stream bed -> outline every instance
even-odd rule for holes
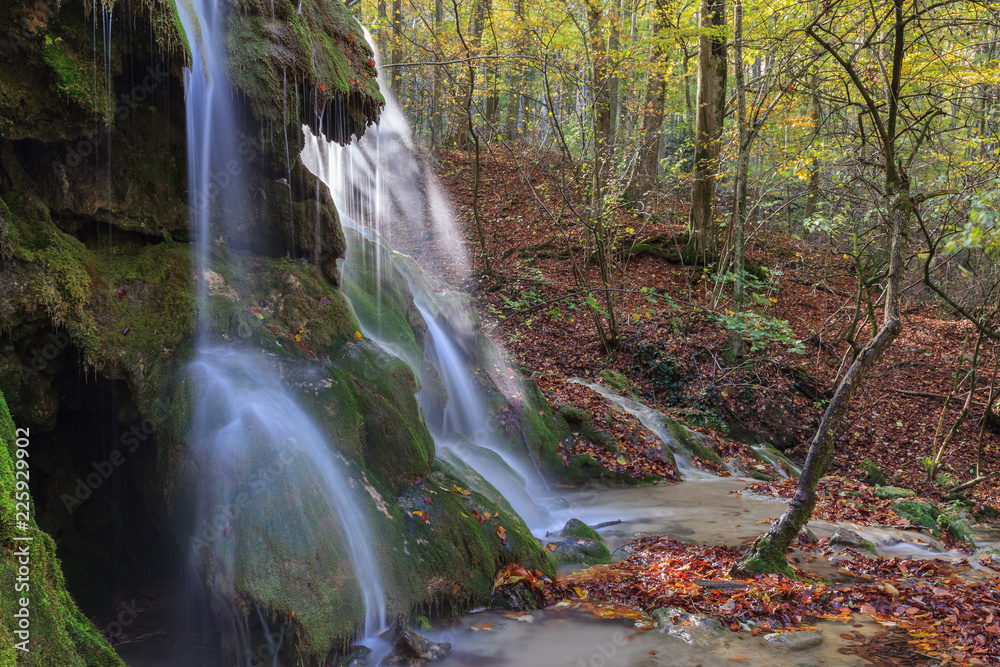
[[[441,667],[504,667],[508,666],[573,667],[735,665],[850,666],[871,664],[842,650],[851,643],[840,636],[858,632],[870,636],[882,626],[856,614],[850,621],[818,621],[813,627],[821,642],[814,639],[794,649],[772,643],[767,635],[720,631],[700,646],[654,630],[637,631],[630,620],[597,618],[589,605],[564,603],[528,614],[489,610],[470,613],[421,633],[434,640],[451,642],[452,652]],[[600,530],[616,560],[628,557],[622,547],[639,534],[665,534],[704,544],[744,547],[785,510],[784,501],[740,494],[748,481],[736,478],[718,478],[635,488],[565,489],[558,515],[571,514],[593,525],[614,521]],[[162,667],[179,664],[177,656],[184,655],[183,664],[213,667],[225,664],[209,637],[184,636],[162,629],[170,615],[161,607],[159,613],[142,614],[130,634],[147,638],[117,647],[129,667]],[[921,537],[917,533],[846,526],[876,538],[878,544],[900,541],[885,548],[889,557]],[[843,579],[835,564],[821,558],[805,565],[833,583]],[[906,550],[911,557],[953,557],[957,554],[935,552],[931,545],[916,545]],[[808,524],[818,534],[829,535],[837,526],[819,521]],[[169,606],[169,594],[151,608]],[[563,566],[564,573],[578,568]],[[270,659],[255,664],[270,665]]]

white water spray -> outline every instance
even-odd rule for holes
[[[448,393],[447,403],[440,406],[426,390],[417,395],[438,449],[460,458],[501,492],[535,533],[553,527],[553,518],[545,506],[548,486],[531,457],[527,441],[522,456],[513,454],[496,439],[497,424],[488,416],[486,399],[473,370],[481,360],[472,359],[461,341],[479,333],[467,330],[473,319],[459,296],[435,289],[434,271],[464,275],[470,268],[452,211],[430,167],[415,152],[409,127],[380,70],[378,82],[387,102],[379,123],[346,148],[320,140],[307,129],[303,163],[329,186],[343,225],[377,246],[373,253],[356,253],[365,258],[366,266],[356,268],[359,273],[371,274],[379,300],[386,270],[395,270],[407,277],[416,306],[427,325],[426,356]],[[501,355],[481,369],[506,395],[513,405],[521,401],[521,388],[516,374]],[[394,342],[378,335],[378,321],[370,321],[365,334],[408,363],[427,387],[426,366]],[[427,272],[416,277],[413,264],[388,248],[411,254],[420,264],[415,270]],[[366,37],[378,60],[377,49],[367,33]],[[381,317],[381,303],[375,317]],[[355,237],[348,235],[349,247]]]
[[[219,507],[232,507],[251,479],[266,476],[267,488],[284,490],[270,497],[286,508],[298,508],[299,514],[274,530],[301,545],[331,539],[332,528],[346,546],[364,605],[364,635],[370,639],[385,628],[386,604],[374,546],[364,514],[344,471],[345,461],[279,380],[278,370],[259,353],[213,345],[209,328],[209,289],[212,236],[226,236],[228,221],[237,221],[249,211],[237,120],[227,77],[224,34],[226,3],[222,0],[193,0],[176,4],[192,52],[192,66],[185,71],[190,217],[197,248],[194,268],[198,285],[198,339],[196,356],[188,370],[200,396],[192,425],[194,456],[208,466],[217,482],[201,492],[196,525],[211,523]],[[216,590],[223,595],[236,593],[235,582],[252,577],[253,550],[271,550],[277,560],[283,545],[268,544],[266,525],[272,518],[263,514],[260,526],[226,527],[225,540],[201,540],[217,570]],[[230,612],[234,627],[246,623],[233,599]],[[241,658],[251,659],[245,637]],[[276,465],[289,455],[293,463]]]

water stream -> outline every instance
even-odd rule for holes
[[[475,376],[476,360],[470,357],[467,341],[478,333],[467,329],[474,320],[470,304],[444,287],[434,269],[468,267],[458,227],[434,175],[415,150],[408,125],[380,70],[379,83],[387,102],[379,123],[346,147],[320,140],[307,129],[303,161],[330,189],[343,225],[356,233],[347,235],[349,257],[361,257],[365,266],[343,268],[370,274],[376,289],[377,311],[367,316],[356,307],[365,335],[408,363],[426,388],[432,382],[429,373],[439,378],[448,395],[444,405],[426,389],[418,394],[425,419],[440,452],[460,458],[502,493],[515,510],[536,533],[552,528],[554,519],[547,506],[552,499],[547,484],[529,455],[527,443],[522,457],[499,445],[494,436],[496,427],[489,418],[480,379]],[[390,269],[406,277],[417,308],[428,329],[423,358],[379,333],[383,309],[381,288]],[[486,371],[516,401],[517,385],[501,354]],[[375,245],[374,252],[355,252],[351,245],[362,241]],[[420,260],[420,264],[397,250],[413,252]],[[366,33],[370,45],[379,60],[375,45]]]
[[[267,472],[269,485],[286,492],[276,500],[303,511],[282,528],[290,539],[303,540],[302,545],[329,538],[319,530],[331,520],[339,524],[339,536],[346,544],[365,608],[362,632],[369,641],[385,628],[386,603],[373,542],[362,508],[348,484],[344,460],[279,379],[277,369],[259,353],[213,343],[209,326],[209,290],[213,258],[210,240],[248,212],[246,186],[240,175],[246,173],[227,74],[224,31],[228,4],[222,0],[193,0],[176,4],[192,51],[192,65],[185,73],[190,221],[197,248],[194,268],[198,286],[198,338],[196,356],[187,370],[200,391],[191,429],[194,454],[218,473],[213,488],[203,489],[197,504],[197,525],[214,522],[220,507],[231,507],[239,492],[247,492],[248,479]],[[253,562],[248,553],[262,545],[248,545],[245,540],[267,540],[263,530],[234,530],[227,522],[222,539],[203,542],[189,554],[194,561],[211,557],[217,569],[216,592],[224,605],[229,595],[231,631],[241,637],[238,658],[250,665],[251,657],[246,615],[235,598],[235,582]],[[300,459],[297,464],[276,464],[290,456]],[[258,609],[259,621],[268,637],[267,621]],[[310,497],[320,497],[321,503],[310,502]]]

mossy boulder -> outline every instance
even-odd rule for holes
[[[547,548],[553,555],[558,563],[577,563],[587,565],[611,563],[611,555],[607,546],[596,540],[573,537],[567,537],[556,542],[548,543]]]
[[[4,398],[0,393],[0,529],[0,548],[4,552],[0,562],[0,583],[4,590],[0,603],[4,619],[0,627],[0,666],[48,667],[54,665],[73,667],[123,667],[123,663],[98,630],[80,611],[67,590],[53,540],[36,526],[33,511],[26,512],[19,498],[29,499],[25,489],[19,489],[15,472],[23,470],[31,471],[24,464],[31,460],[30,428],[22,442],[28,442],[26,447],[18,447],[18,438],[26,434],[16,431]],[[26,634],[18,621],[26,609],[29,624]],[[27,457],[18,454],[19,449],[29,453]],[[21,607],[21,600],[27,601],[27,607]]]
[[[378,88],[372,51],[365,42],[361,28],[344,3],[337,0],[309,0],[299,3],[288,0],[235,0],[229,17],[226,41],[229,58],[229,76],[232,83],[246,94],[257,118],[265,124],[280,126],[307,124],[330,140],[347,143],[353,135],[361,137],[367,125],[377,118],[384,100]]]
[[[594,541],[603,542],[603,539],[598,532],[588,525],[578,519],[573,518],[568,521],[560,532],[560,536],[566,538],[576,538],[589,539]]]
[[[874,489],[873,494],[876,498],[883,499],[900,499],[916,497],[917,493],[912,490],[904,488],[892,486],[882,486]]]
[[[869,557],[877,557],[877,551],[873,542],[863,537],[855,531],[840,527],[836,530],[829,543],[831,547],[842,549],[850,549]]]
[[[936,520],[940,513],[938,509],[931,504],[922,501],[908,500],[900,500],[892,505],[892,510],[901,517],[908,520],[917,525],[930,530],[937,530],[937,525]]]
[[[685,453],[690,457],[694,457],[720,465],[724,465],[722,459],[714,449],[708,445],[703,437],[680,422],[664,416],[660,419],[669,438],[669,443],[672,449],[679,450]]]
[[[597,378],[619,393],[636,399],[637,395],[634,383],[620,373],[611,369],[603,369],[597,376]]]
[[[888,484],[888,480],[883,473],[874,462],[869,459],[865,459],[860,464],[862,475],[861,480],[873,486],[880,486]]]

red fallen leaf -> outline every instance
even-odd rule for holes
[[[326,86],[325,82],[321,82],[319,85],[320,90],[323,92],[327,91],[326,90]]]
[[[374,67],[376,66],[376,62],[373,57],[368,59],[368,64],[370,67]]]
[[[349,33],[347,36],[348,41],[352,43],[355,41],[355,37],[353,33]]]
[[[430,497],[424,497],[424,502],[427,504],[431,504],[432,500]]]
[[[121,288],[117,290],[116,294],[118,299],[123,299],[126,295],[127,297],[127,291],[123,288]]]
[[[419,511],[413,511],[412,514],[416,516],[426,523],[429,523],[429,515],[427,512]]]
[[[476,509],[472,509],[471,512],[472,514],[478,521],[481,524],[485,523],[486,519],[482,516],[479,513]]]
[[[123,335],[127,335],[130,331],[131,327],[130,326],[126,326],[123,330],[122,333]]]
[[[499,524],[495,524],[496,533],[501,540],[503,545],[507,546],[507,542],[506,531],[504,527]]]

